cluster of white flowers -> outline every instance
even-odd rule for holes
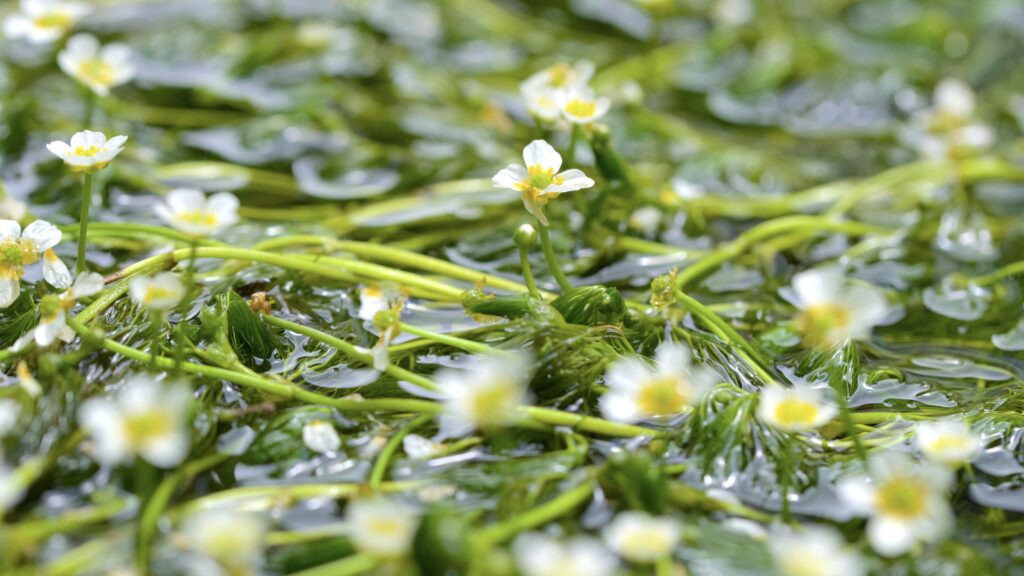
[[[21,350],[34,341],[36,345],[42,348],[48,347],[59,339],[65,342],[72,342],[75,333],[67,326],[67,312],[74,308],[79,299],[88,297],[99,293],[104,288],[104,280],[102,276],[96,273],[91,272],[80,275],[69,288],[58,296],[49,295],[43,298],[39,303],[40,318],[36,327],[25,334],[12,345],[11,349],[15,351]]]
[[[557,64],[537,72],[520,84],[520,91],[530,113],[541,121],[551,122],[561,119],[576,124],[591,124],[606,114],[610,106],[610,99],[597,96],[588,84],[594,73],[594,65],[587,61],[581,61],[573,65]]]
[[[653,368],[638,358],[627,358],[616,361],[607,371],[604,382],[609,389],[600,400],[601,411],[605,417],[613,421],[630,423],[652,418],[676,415],[697,404],[720,379],[719,375],[709,369],[692,365],[689,350],[681,345],[666,341],[660,345],[656,351]]]
[[[543,140],[535,140],[525,147],[523,153],[524,165],[510,164],[495,175],[492,180],[493,186],[520,192],[526,209],[537,218],[542,225],[547,226],[548,222],[543,209],[548,202],[563,193],[570,192],[592,187],[595,182],[578,169],[571,169],[559,172],[562,162],[561,156],[550,144]]]

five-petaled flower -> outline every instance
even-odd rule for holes
[[[844,479],[838,486],[841,499],[856,513],[870,517],[867,528],[868,541],[876,552],[884,556],[896,556],[911,550],[917,542],[934,543],[945,537],[953,525],[953,514],[946,497],[953,481],[953,473],[945,466],[927,463],[916,464],[905,453],[883,452],[871,456],[867,464],[868,476]]]
[[[130,287],[130,295],[133,301],[147,309],[161,312],[173,309],[180,303],[185,293],[185,287],[175,272],[162,272],[150,277],[138,277],[132,280]]]
[[[156,214],[175,229],[195,237],[205,237],[214,235],[229,227],[238,221],[239,200],[230,192],[221,192],[211,195],[208,199],[201,191],[192,189],[176,189],[167,193],[166,204],[156,206]]]
[[[135,76],[135,69],[131,61],[132,53],[128,46],[120,43],[112,43],[101,47],[99,40],[91,34],[80,33],[71,37],[62,51],[58,55],[57,60],[60,67],[66,74],[88,88],[99,96],[107,96],[111,88],[127,83]]]
[[[66,325],[67,313],[75,307],[79,299],[94,295],[100,292],[104,286],[104,278],[99,274],[90,272],[78,276],[71,287],[59,295],[48,295],[42,298],[39,304],[40,319],[36,327],[25,334],[12,345],[11,349],[16,351],[24,349],[33,340],[40,348],[49,346],[59,339],[66,342],[72,341],[75,333]]]
[[[90,7],[83,3],[58,0],[20,0],[21,11],[7,17],[4,22],[4,32],[10,39],[24,39],[31,44],[49,44],[63,37],[75,24],[79,20],[90,11]]]
[[[527,384],[531,375],[529,362],[523,357],[499,357],[473,356],[464,369],[447,368],[437,373],[435,379],[439,387],[438,393],[445,406],[441,422],[442,435],[451,437],[466,434],[475,429],[488,429],[510,425],[520,418],[518,408],[524,402],[527,392]]]
[[[916,446],[925,457],[931,461],[956,467],[972,461],[980,452],[983,446],[982,436],[972,430],[965,421],[957,419],[946,419],[932,422],[921,422],[916,425],[914,438]]]
[[[833,419],[839,410],[833,405],[825,401],[820,390],[806,386],[797,386],[785,388],[776,384],[769,384],[760,392],[758,414],[762,421],[778,429],[789,432],[803,432],[817,429]]]
[[[600,400],[601,411],[608,419],[620,422],[635,422],[643,419],[675,415],[699,402],[711,387],[717,383],[719,376],[709,369],[692,366],[690,352],[685,346],[670,342],[663,342],[657,349],[653,368],[638,358],[626,358],[616,361],[608,370],[605,379],[608,390]]]
[[[0,309],[9,307],[19,296],[21,288],[20,280],[24,273],[25,267],[38,261],[42,258],[44,279],[58,289],[64,289],[71,285],[71,276],[67,268],[52,250],[60,241],[62,234],[54,225],[42,220],[36,220],[22,230],[18,222],[11,220],[0,220]]]
[[[888,313],[888,302],[881,290],[872,285],[864,283],[854,283],[846,279],[838,268],[825,268],[805,271],[795,275],[791,281],[796,298],[796,305],[801,311],[795,322],[797,330],[803,334],[805,347],[836,347],[850,340],[863,340],[869,338],[874,327],[882,323]]]
[[[158,467],[169,468],[180,464],[187,455],[189,446],[189,432],[185,420],[191,396],[190,390],[182,384],[162,384],[144,373],[132,377],[114,398],[92,398],[83,403],[79,411],[79,423],[92,439],[91,450],[96,459],[105,464],[114,465],[138,456]]]
[[[74,172],[93,173],[106,167],[123,149],[127,136],[121,135],[108,139],[100,132],[85,130],[74,134],[68,143],[60,141],[53,141],[47,144],[47,150],[62,160]]]
[[[532,75],[520,84],[520,91],[530,113],[542,120],[550,122],[558,119],[561,115],[561,110],[558,102],[562,93],[586,85],[594,73],[594,64],[588,61],[580,61],[573,65],[561,63],[550,66]]]
[[[396,558],[406,555],[409,551],[419,523],[419,512],[415,507],[396,498],[378,496],[351,501],[346,507],[345,520],[347,531],[354,547],[360,552],[381,558]]]
[[[682,524],[674,518],[666,516],[653,516],[647,513],[638,511],[626,511],[618,514],[602,531],[603,539],[608,546],[626,560],[636,563],[652,563],[671,554],[682,537]]]
[[[605,97],[597,97],[592,90],[586,87],[576,87],[559,93],[556,98],[557,105],[564,118],[573,124],[591,124],[606,114],[610,107],[610,100]]]
[[[593,187],[594,181],[577,168],[559,172],[562,162],[560,154],[544,140],[535,140],[524,148],[523,155],[525,166],[514,164],[509,165],[494,176],[492,182],[495,187],[510,189],[520,192],[526,209],[538,219],[542,225],[549,225],[542,208],[552,199],[563,193]]]
[[[818,526],[810,526],[794,531],[778,528],[773,532],[769,541],[769,547],[776,570],[780,576],[860,576],[865,573],[865,566],[859,554],[847,546],[841,535],[835,529]]]

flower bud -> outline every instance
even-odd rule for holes
[[[514,235],[514,241],[519,248],[526,250],[528,250],[534,247],[537,241],[537,233],[533,226],[529,224],[522,224],[516,231]]]

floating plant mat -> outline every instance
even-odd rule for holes
[[[705,575],[1019,574],[1024,563],[1024,320],[1020,276],[1024,271],[1024,9],[1019,2],[677,0],[447,1],[196,0],[72,3],[7,2],[0,68],[0,367],[0,571],[4,574],[270,574]]]

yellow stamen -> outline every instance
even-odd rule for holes
[[[688,402],[688,396],[680,388],[678,379],[670,376],[662,376],[650,380],[642,385],[637,394],[637,403],[641,411],[646,415],[654,416],[676,414],[682,411]]]
[[[115,75],[113,67],[104,60],[97,58],[93,58],[80,62],[77,69],[78,75],[84,79],[100,85],[109,86],[114,82]]]
[[[887,515],[905,519],[913,519],[922,516],[925,511],[928,488],[921,479],[907,476],[891,478],[879,487],[876,498],[876,503],[879,511]]]
[[[565,107],[565,112],[572,116],[580,118],[588,118],[593,116],[596,112],[597,104],[595,101],[585,101],[574,98]]]
[[[820,304],[806,308],[796,319],[796,326],[799,331],[804,334],[804,344],[810,347],[825,344],[833,344],[829,339],[829,333],[835,330],[842,330],[850,324],[850,312],[847,308],[834,304]]]
[[[819,413],[819,409],[815,404],[796,398],[787,398],[778,403],[775,409],[775,416],[776,420],[780,426],[801,426],[813,424]]]

